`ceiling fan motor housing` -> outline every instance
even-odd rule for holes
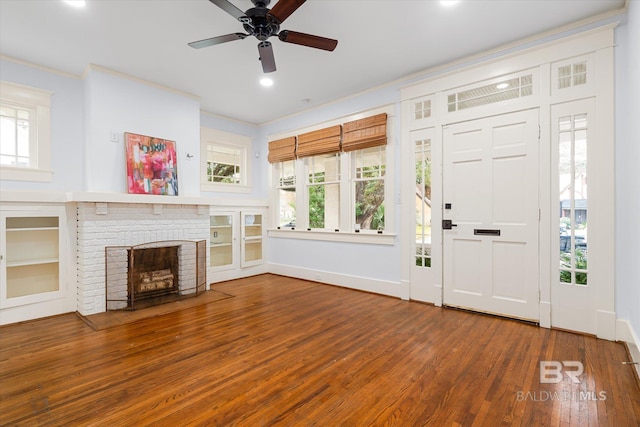
[[[259,40],[264,41],[270,37],[277,34],[280,28],[279,23],[272,15],[268,14],[269,10],[266,7],[258,6],[245,11],[248,20],[241,20],[244,28],[247,33],[255,37]],[[257,5],[261,2],[253,2]]]

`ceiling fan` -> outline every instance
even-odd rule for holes
[[[333,51],[337,45],[338,41],[333,39],[287,30],[280,31],[280,25],[307,0],[279,0],[271,10],[267,7],[272,0],[251,0],[255,7],[248,9],[245,13],[227,0],[208,0],[219,7],[242,23],[246,33],[233,33],[192,42],[187,45],[197,49],[254,36],[260,41],[258,45],[259,56],[264,73],[275,72],[276,68],[272,45],[268,40],[272,36],[277,36],[281,41],[329,51]]]

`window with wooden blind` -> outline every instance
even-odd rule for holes
[[[295,238],[355,241],[370,239],[361,236],[383,235],[379,238],[386,243],[389,239],[384,238],[391,232],[386,225],[393,224],[393,212],[385,212],[385,206],[394,206],[384,202],[392,199],[393,173],[390,169],[392,153],[388,143],[388,113],[393,111],[391,106],[371,115],[361,114],[334,121],[325,127],[296,133],[295,160],[273,162],[271,152],[280,147],[283,141],[294,137],[269,142],[270,160],[273,164],[274,195],[273,200],[276,219],[275,224],[280,231],[285,231]]]
[[[285,138],[269,142],[269,146],[268,161],[271,163],[276,163],[286,161],[294,160],[296,156],[296,136]]]
[[[387,114],[383,113],[377,115],[345,123],[344,122],[343,131],[342,150],[346,152],[380,146],[387,144]]]
[[[296,152],[297,157],[306,157],[315,155],[336,153],[340,151],[340,147],[342,132],[342,126],[338,125],[298,135],[297,151]]]

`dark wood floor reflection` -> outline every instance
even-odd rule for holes
[[[273,275],[265,275],[214,285],[214,289],[234,297],[95,332],[74,313],[0,328],[0,425],[115,425],[309,426],[419,425],[558,426],[640,426],[640,393],[622,344],[503,319],[438,307]],[[566,374],[559,383],[540,383],[540,361],[577,361],[585,366],[577,384]]]

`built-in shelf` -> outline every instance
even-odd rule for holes
[[[45,264],[58,263],[60,259],[56,258],[52,258],[50,259],[33,259],[19,260],[7,261],[7,268],[35,265]]]
[[[64,224],[64,208],[48,208],[40,210],[37,214],[30,210],[20,211],[6,211],[2,213],[2,222],[1,229],[5,243],[3,250],[2,257],[5,261],[1,272],[0,303],[3,308],[32,304],[49,300],[60,297],[63,269],[60,268],[63,252],[61,248],[62,236],[66,231],[60,227]]]

